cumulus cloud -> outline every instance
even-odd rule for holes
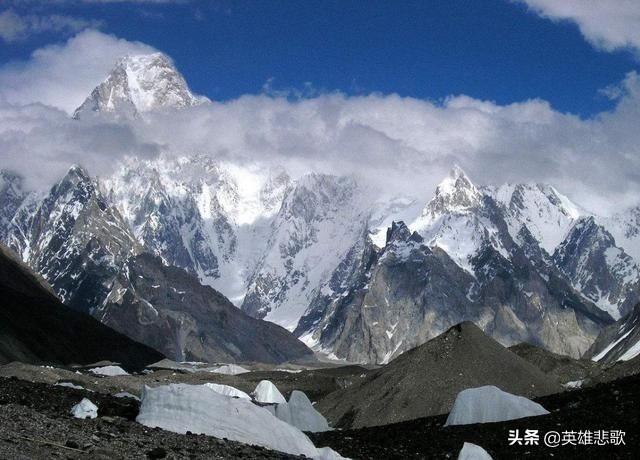
[[[94,30],[85,30],[63,44],[56,44],[37,49],[28,61],[10,63],[0,69],[0,98],[12,104],[42,103],[64,110],[69,113],[82,103],[92,89],[104,79],[118,58],[124,55],[154,52],[153,48],[142,43],[123,40]]]
[[[10,8],[0,14],[0,38],[9,43],[24,40],[33,35],[50,32],[72,34],[88,28],[95,28],[100,27],[102,23],[96,20],[89,20],[63,15],[56,14],[48,15],[21,15]]]
[[[138,156],[207,154],[228,161],[258,165],[280,164],[299,174],[311,170],[336,174],[355,174],[376,185],[375,190],[388,195],[404,193],[426,200],[453,163],[459,163],[478,184],[499,184],[505,182],[549,182],[587,208],[603,214],[640,202],[640,77],[634,72],[608,91],[617,103],[614,109],[587,120],[554,110],[548,102],[536,99],[505,105],[458,95],[439,102],[389,95],[350,96],[340,93],[325,93],[299,98],[270,94],[247,95],[227,102],[206,104],[178,111],[145,115],[146,119],[129,122],[111,122],[92,119],[73,121],[68,115],[105,76],[117,55],[152,50],[144,44],[127,42],[98,32],[85,32],[63,44],[38,50],[27,63],[0,68],[0,87],[5,101],[0,103],[0,150],[2,165],[26,174],[33,186],[44,186],[58,179],[72,163],[84,164],[93,174],[108,174],[121,158],[131,155]],[[14,85],[6,92],[6,81]]]
[[[538,14],[552,20],[565,20],[573,22],[578,26],[585,39],[600,49],[611,51],[627,48],[640,52],[640,1],[634,0],[515,0],[527,5]]]

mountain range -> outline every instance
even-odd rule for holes
[[[358,177],[291,171],[283,166],[236,163],[205,154],[125,159],[111,175],[95,177],[84,167],[74,166],[50,190],[26,190],[19,174],[5,170],[0,173],[0,239],[49,282],[60,299],[71,308],[93,315],[108,325],[179,360],[264,360],[270,362],[309,358],[311,352],[296,339],[331,357],[356,362],[385,363],[464,321],[472,321],[504,346],[526,341],[575,358],[586,353],[603,330],[632,314],[640,293],[640,256],[639,207],[612,217],[593,216],[548,184],[477,185],[456,165],[425,204],[413,195],[381,199]],[[79,124],[93,117],[141,119],[154,110],[183,110],[211,102],[194,94],[168,57],[158,54],[123,57],[73,114]]]

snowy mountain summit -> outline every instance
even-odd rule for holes
[[[194,95],[189,88],[184,78],[178,71],[169,57],[161,53],[127,56],[119,59],[105,80],[95,88],[83,103],[75,111],[73,117],[77,119],[83,118],[91,114],[104,113],[126,118],[137,118],[143,113],[162,108],[181,108],[193,106],[209,100],[205,97]]]

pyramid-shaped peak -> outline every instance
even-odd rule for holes
[[[462,169],[455,164],[443,181],[437,186],[434,198],[429,203],[423,212],[423,215],[430,215],[433,217],[444,213],[455,212],[465,212],[480,205],[482,200],[482,194],[474,185]]]
[[[88,172],[85,168],[77,164],[73,164],[69,169],[63,180],[72,181],[75,183],[90,181],[90,176]]]
[[[163,108],[182,108],[196,105],[209,100],[201,96],[194,95],[188,86],[184,78],[176,68],[170,57],[159,52],[149,54],[129,55],[119,58],[105,80],[93,90],[84,102],[74,113],[74,118],[79,119],[93,113],[109,113],[118,117],[131,118],[139,117],[141,113]]]
[[[460,188],[471,189],[477,191],[471,181],[462,168],[459,165],[455,164],[454,165],[447,175],[437,187],[437,193],[443,194],[444,193],[451,193]]]

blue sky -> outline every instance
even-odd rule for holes
[[[196,1],[174,2],[79,1],[39,2],[21,0],[12,4],[11,11],[19,15],[61,16],[79,18],[107,33],[132,41],[140,41],[170,54],[194,90],[215,100],[229,100],[244,94],[260,93],[268,81],[271,89],[309,91],[340,91],[347,94],[392,93],[437,101],[447,96],[462,94],[503,104],[535,98],[547,99],[556,110],[587,117],[612,107],[613,102],[598,91],[623,79],[626,73],[638,68],[637,54],[627,49],[605,51],[586,40],[575,21],[550,21],[530,10],[527,5],[503,0],[464,1],[460,0],[434,1]],[[32,51],[46,44],[67,39],[73,29],[54,28],[9,41],[0,41],[0,64],[27,58]]]

